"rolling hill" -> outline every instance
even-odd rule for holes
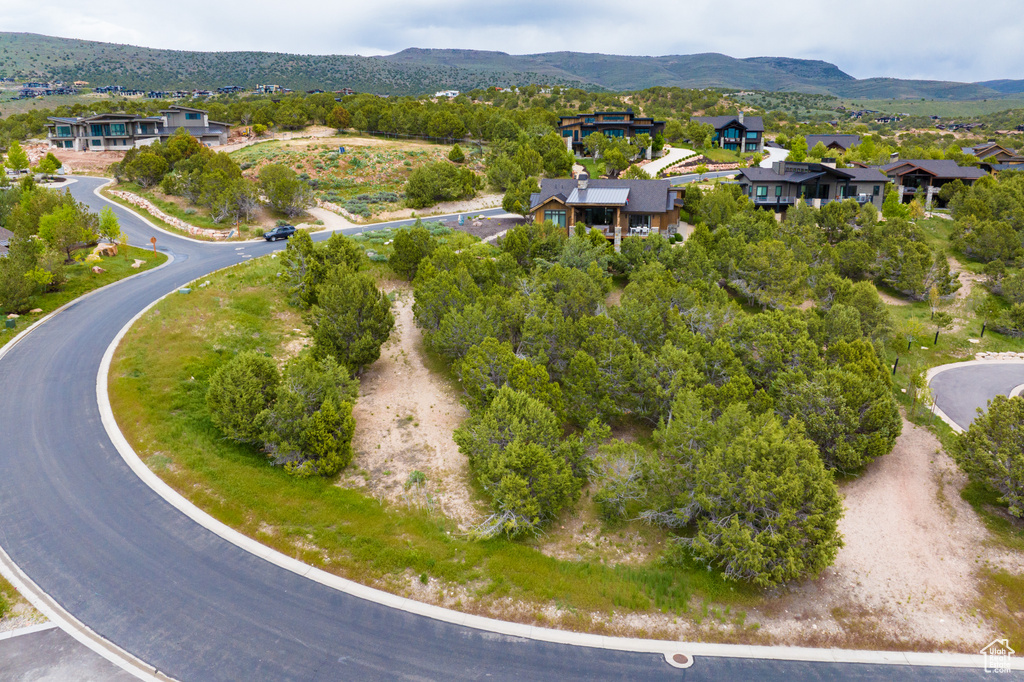
[[[580,87],[592,90],[628,91],[657,86],[783,91],[836,95],[843,98],[969,100],[1012,96],[1024,91],[1023,81],[991,81],[981,84],[882,78],[856,79],[829,62],[779,57],[735,58],[715,53],[650,57],[569,52],[517,55],[491,51],[413,48],[383,57],[336,55],[301,55],[266,52],[188,52],[0,31],[0,76],[25,80],[85,80],[94,85],[116,84],[141,89],[214,88],[231,84],[249,88],[259,83],[277,83],[296,90],[353,88],[358,91],[397,95],[420,94],[450,88],[465,90],[493,85],[507,86],[534,83]]]

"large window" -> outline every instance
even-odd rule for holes
[[[757,149],[757,144],[755,143],[747,143],[746,146],[746,151],[756,151]]]
[[[587,124],[594,124],[595,122],[595,117],[591,116],[589,117],[585,117],[584,119],[584,123]]]
[[[121,123],[115,123],[110,125],[110,135],[118,135],[122,136],[126,134],[125,124]]]
[[[104,133],[103,129],[103,125],[99,124],[90,124],[91,133],[92,137],[101,137]]]
[[[613,224],[614,220],[614,215],[615,209],[611,207],[589,207],[584,209],[583,214],[583,222],[589,226],[609,226]]]
[[[186,113],[185,117],[187,121],[188,120],[201,120],[201,114],[197,113]]]
[[[749,139],[757,139],[759,133],[755,131],[749,131],[747,132],[746,133],[746,138]]]
[[[781,197],[782,193],[782,185],[777,185],[775,188],[775,196],[777,197]]]
[[[878,185],[874,185],[873,190],[873,196],[879,196],[880,192],[880,186]]]
[[[727,143],[723,145],[724,149],[736,151],[739,147],[739,145],[734,143]]]
[[[565,137],[572,137],[574,131],[569,129],[566,129],[562,131],[562,136]]]
[[[756,194],[757,198],[763,199],[767,198],[768,191],[768,187],[766,185],[756,186]]]
[[[544,220],[549,221],[561,227],[566,227],[566,210],[544,210]]]
[[[737,139],[740,137],[739,130],[734,128],[729,128],[724,131],[723,136],[727,139]]]
[[[624,137],[624,130],[620,129],[610,129],[605,131],[605,134],[610,137],[615,137],[619,138]]]
[[[56,137],[71,137],[71,126],[56,126]]]
[[[607,115],[602,117],[603,122],[604,121],[621,121],[625,120],[625,116],[607,116]]]
[[[631,214],[629,217],[629,228],[650,228],[651,224],[651,215],[645,214]]]

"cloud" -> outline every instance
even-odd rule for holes
[[[46,0],[5,8],[4,29],[173,49],[196,50],[253,50],[315,54],[388,54],[410,47],[496,50],[516,54],[569,51],[659,55],[719,52],[735,57],[778,56],[826,60],[858,78],[879,76],[971,81],[1020,76],[1024,62],[1024,19],[1015,0],[986,0],[984,13],[968,11],[961,1],[935,0],[925,5],[877,0],[848,4],[753,0],[653,0],[641,5],[598,0],[569,4],[535,0],[482,2],[478,0],[375,0],[371,2],[326,3],[321,0],[245,0],[179,0],[167,9],[154,10],[151,5],[84,3],[67,13],[65,4]]]

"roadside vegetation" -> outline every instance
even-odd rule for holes
[[[210,276],[210,286],[167,299],[130,331],[115,359],[111,374],[111,399],[121,427],[148,465],[194,502],[223,521],[280,550],[338,574],[404,594],[425,585],[459,596],[447,605],[536,623],[538,619],[565,627],[603,630],[611,612],[663,611],[689,620],[729,626],[731,637],[756,637],[756,631],[745,627],[738,608],[755,597],[743,585],[733,585],[689,562],[672,567],[657,561],[638,566],[605,565],[600,561],[565,561],[546,556],[532,543],[496,537],[483,542],[466,535],[451,521],[427,508],[385,504],[358,490],[336,485],[333,476],[295,476],[254,446],[225,438],[207,405],[214,376],[232,359],[251,353],[270,358],[276,367],[293,362],[294,350],[316,334],[303,319],[302,307],[289,302],[300,291],[280,284],[278,273],[287,271],[282,259],[265,258]],[[502,605],[509,599],[524,606],[505,612]],[[378,266],[360,272],[385,275]]]
[[[112,211],[108,208],[98,215],[91,213],[85,205],[75,201],[70,194],[36,186],[30,178],[17,185],[0,188],[0,225],[11,231],[9,254],[0,259],[0,315],[4,316],[6,325],[0,330],[0,346],[41,316],[90,291],[164,262],[167,257],[121,244],[116,246],[117,254],[102,256],[88,251],[101,240],[113,245],[121,239],[120,228]],[[142,262],[133,268],[136,260]]]

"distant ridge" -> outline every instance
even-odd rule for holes
[[[429,93],[441,89],[466,90],[494,85],[511,86],[538,83],[617,91],[637,90],[655,86],[787,91],[867,99],[914,98],[970,100],[1017,96],[1024,91],[1024,81],[1005,80],[970,83],[882,78],[856,79],[826,61],[776,57],[735,58],[715,53],[650,57],[565,52],[519,55],[491,51],[410,48],[389,56],[305,55],[265,52],[195,52],[157,49],[22,33],[0,32],[0,76],[20,79],[88,80],[92,85],[116,84],[139,89],[214,88],[229,85],[251,87],[259,83],[276,83],[296,90],[353,88],[358,91],[397,95]]]

